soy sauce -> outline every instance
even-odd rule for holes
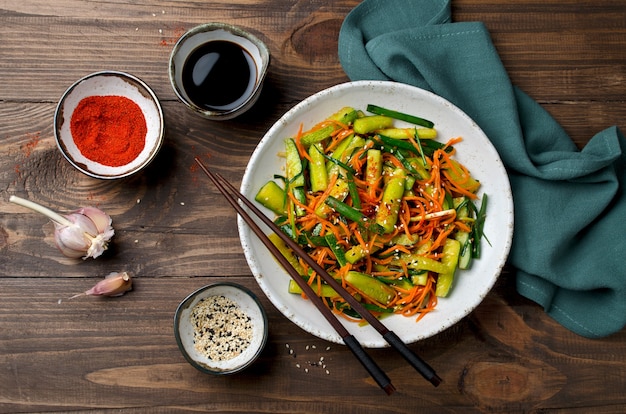
[[[253,92],[257,75],[257,70],[254,60],[247,50],[232,42],[221,40],[206,43],[200,46],[191,53],[183,65],[182,76],[182,84],[189,99],[196,105],[201,108],[214,111],[228,111],[236,108],[245,102]]]

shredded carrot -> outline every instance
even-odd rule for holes
[[[407,254],[411,253],[409,249],[408,250],[405,246],[399,245],[394,245],[379,253],[382,257],[392,254],[396,254],[402,252]]]
[[[372,258],[372,261],[377,264],[389,264],[393,261],[393,257],[388,257],[386,258]]]
[[[356,231],[355,233],[354,231],[354,235],[357,240],[359,244],[362,248],[363,250],[367,251],[370,249],[364,240],[360,231]]]
[[[403,165],[401,161],[391,153],[384,153],[383,156],[383,161],[389,162],[390,163],[396,168],[403,168]]]
[[[381,272],[375,271],[370,273],[375,276],[390,277],[396,277],[400,274],[398,272],[392,271],[383,271]]]
[[[447,148],[451,147],[456,144],[462,141],[462,137],[454,137],[456,138],[452,138],[446,143],[444,148]]]
[[[325,201],[328,197],[333,188],[339,176],[336,174],[331,177],[327,188],[318,198],[315,205],[315,209],[319,208],[321,205],[325,203]]]
[[[311,213],[313,212],[308,205],[306,205],[302,203],[290,192],[288,192],[288,196],[293,203],[300,208],[301,208]]]
[[[470,232],[471,230],[471,228],[465,223],[461,221],[455,221],[454,224],[457,229],[464,232]]]
[[[333,138],[335,138],[340,142],[354,133],[354,131],[350,128],[344,127],[344,128],[340,130],[335,134],[334,133]]]
[[[301,141],[302,135],[303,135],[302,130],[303,126],[301,123],[299,129],[294,139],[294,141],[299,154],[301,158],[307,159],[309,162],[313,162],[312,161],[307,151],[304,147]]]

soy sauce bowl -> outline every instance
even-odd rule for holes
[[[202,372],[216,375],[235,374],[250,366],[259,356],[263,350],[268,338],[268,321],[265,311],[257,297],[246,287],[231,282],[222,282],[205,286],[192,293],[181,302],[176,311],[174,319],[174,332],[177,344],[185,359],[194,367]],[[234,353],[229,353],[228,349],[236,349]],[[193,311],[203,306],[202,311]]]
[[[148,165],[156,156],[163,143],[164,129],[163,112],[158,98],[146,83],[134,76],[127,73],[115,71],[100,71],[83,77],[70,86],[59,100],[54,117],[54,134],[58,148],[67,161],[79,171],[91,177],[101,179],[117,179],[129,176],[138,172]],[[141,112],[145,121],[145,133],[143,147],[132,159],[125,160],[124,165],[105,163],[100,159],[89,158],[89,154],[83,154],[72,131],[71,124],[72,118],[80,103],[85,99],[103,97],[125,98],[135,103]],[[123,148],[129,138],[120,130],[120,135],[107,136],[106,142],[100,142],[100,151],[105,152],[109,151],[116,152],[111,148],[107,148],[108,143],[118,148]],[[83,121],[107,124],[104,120],[98,121]]]
[[[214,120],[226,120],[234,118],[249,110],[259,98],[270,61],[270,54],[266,45],[257,37],[238,27],[223,23],[206,23],[193,28],[181,36],[171,52],[169,63],[169,78],[173,89],[180,101],[193,112],[207,119]]]

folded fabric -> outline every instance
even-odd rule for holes
[[[509,262],[516,270],[516,284],[520,294],[542,305],[548,314],[565,327],[585,337],[601,337],[620,331],[626,324],[626,217],[626,140],[616,126],[603,131],[594,136],[580,151],[559,124],[537,103],[512,84],[484,25],[479,22],[451,23],[450,0],[365,0],[348,15],[342,26],[339,37],[339,56],[341,64],[351,80],[391,80],[416,86],[436,93],[458,106],[477,122],[497,149],[509,173],[515,208],[515,227]]]

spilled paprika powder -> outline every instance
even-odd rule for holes
[[[109,95],[105,96],[89,96],[80,101],[73,113],[70,122],[70,128],[75,144],[82,155],[91,160],[107,166],[116,167],[123,166],[134,160],[141,152],[145,146],[147,127],[144,115],[140,107],[131,99],[121,96]]]

